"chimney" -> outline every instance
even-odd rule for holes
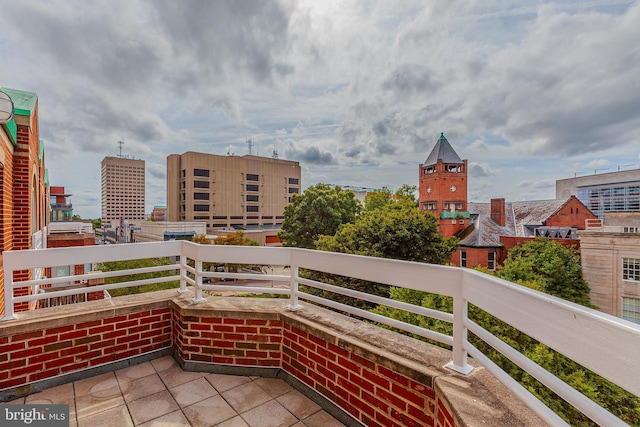
[[[498,199],[491,199],[491,219],[499,225],[501,226],[505,226],[505,218],[506,214],[505,209],[505,200],[503,197]]]

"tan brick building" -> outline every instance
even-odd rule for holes
[[[283,220],[284,207],[288,204],[292,194],[301,192],[301,170],[298,162],[249,155],[241,156],[224,156],[192,152],[188,152],[180,155],[174,154],[167,156],[167,221],[197,221],[206,222],[207,228],[224,227],[238,227],[248,229],[254,229],[279,226]]]
[[[121,221],[140,221],[145,220],[145,160],[122,157],[105,157],[101,163],[101,219],[104,224],[113,223]]]
[[[603,225],[579,232],[581,244],[581,260],[584,279],[588,282],[591,290],[591,300],[601,311],[640,324],[640,212],[607,212],[604,216],[604,221]]]
[[[0,264],[2,260],[2,251],[11,250],[32,249],[35,235],[47,225],[49,217],[49,198],[46,177],[44,153],[44,146],[39,137],[38,108],[38,99],[35,93],[5,88],[0,88],[4,92],[12,99],[14,106],[14,117],[7,123],[0,126]],[[0,312],[4,312],[5,289],[4,284],[4,271],[0,266]],[[15,274],[14,280],[27,280],[31,278],[32,271],[22,271]],[[16,311],[24,310],[28,308],[26,303],[16,304]]]

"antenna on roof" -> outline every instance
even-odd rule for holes
[[[124,141],[120,140],[117,142],[119,146],[119,152],[118,157],[121,158],[122,158],[122,147],[124,143]]]
[[[594,175],[597,174],[598,171],[605,171],[609,169],[610,168],[601,168],[597,169],[594,169]]]
[[[252,154],[253,143],[252,138],[248,138],[246,142],[248,146],[249,154],[249,155],[253,155]]]
[[[274,159],[278,159],[278,152],[277,152],[275,143],[274,142],[274,146],[272,154],[272,158]]]

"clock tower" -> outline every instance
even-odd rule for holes
[[[439,138],[425,162],[419,166],[419,209],[431,212],[438,218],[440,231],[445,237],[450,237],[469,225],[469,214],[467,204],[467,160],[461,160],[442,132]]]

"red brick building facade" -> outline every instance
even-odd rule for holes
[[[469,218],[467,198],[467,160],[461,160],[442,132],[439,138],[425,162],[419,166],[419,209],[433,213],[439,219],[439,230],[446,237],[450,237],[463,230],[469,225]]]
[[[43,143],[39,138],[38,115],[38,101],[35,93],[2,88],[1,90],[10,96],[14,104],[14,118],[6,124],[0,125],[0,206],[0,262],[2,257],[1,253],[7,250],[31,249],[33,235],[47,225],[49,216],[49,199],[46,178]],[[4,271],[0,266],[0,312],[4,313],[5,288],[4,283]],[[31,271],[16,272],[14,279],[25,280],[31,277]],[[16,304],[16,310],[24,310],[28,308],[26,303]]]

